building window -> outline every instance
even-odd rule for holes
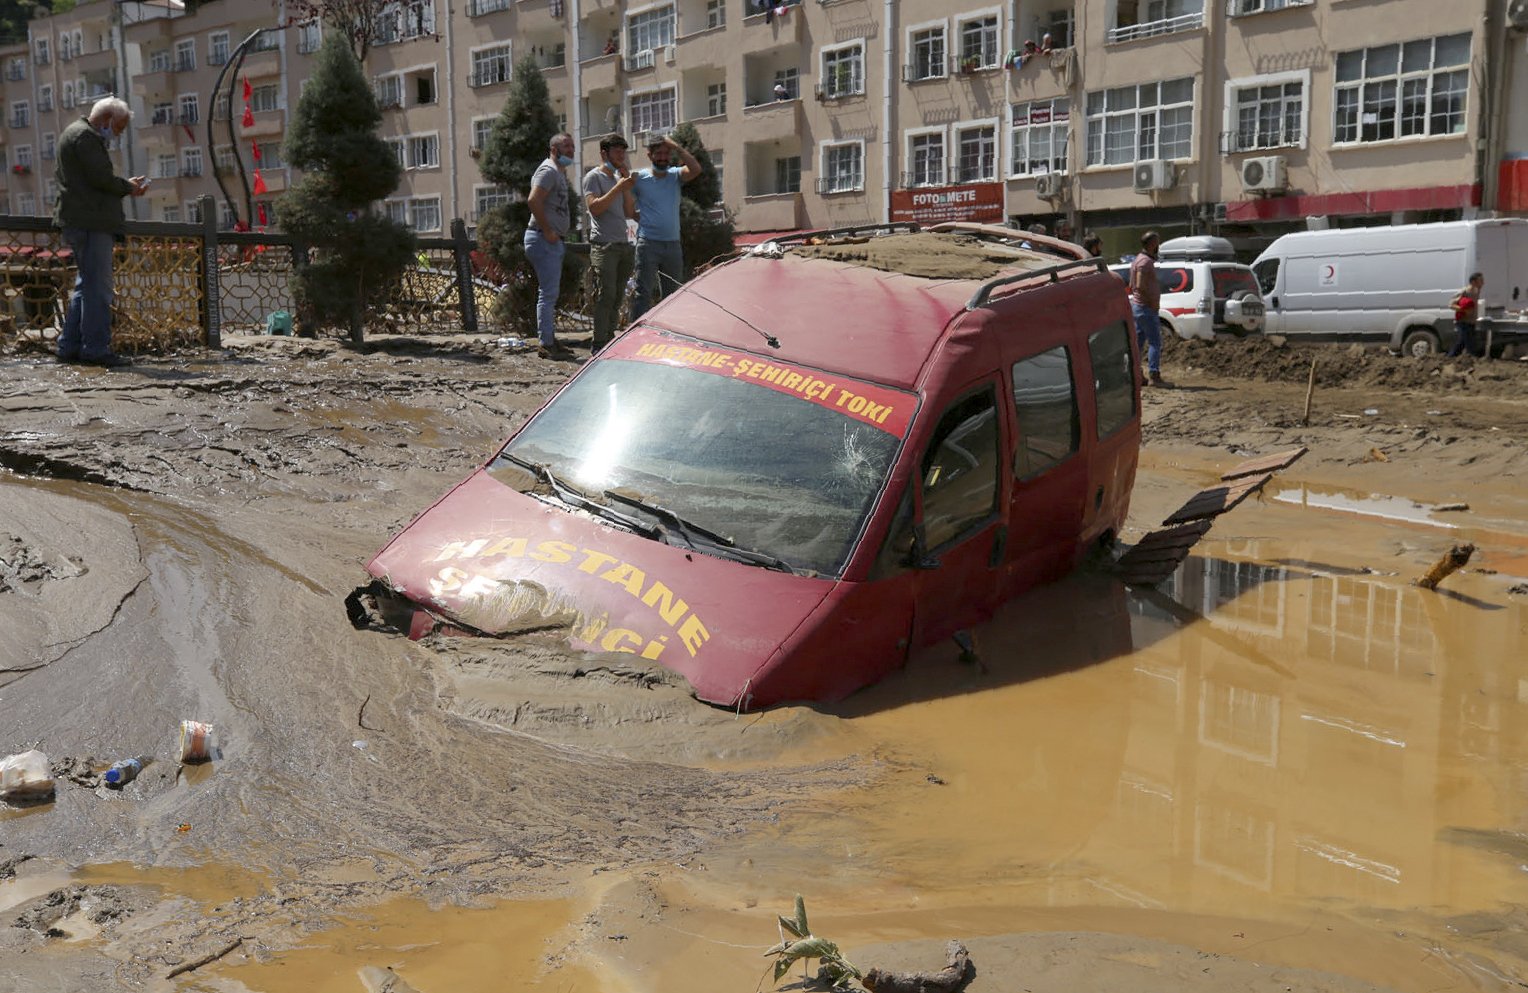
[[[174,124],[174,108],[171,102],[160,102],[153,105],[150,120],[152,125]]]
[[[279,110],[279,88],[277,84],[268,84],[253,87],[250,104],[254,113],[271,112]]]
[[[17,196],[18,210],[18,214],[25,216],[36,215],[36,205],[35,194],[30,192],[23,192]]]
[[[56,133],[52,132],[47,132],[42,135],[41,149],[40,153],[43,160],[53,160],[56,156]]]
[[[73,109],[76,105],[74,82],[70,81],[65,81],[62,85],[60,102],[63,109]]]
[[[1305,103],[1303,80],[1237,88],[1234,94],[1233,104],[1236,117],[1231,150],[1240,151],[1298,145],[1303,141],[1302,124]]]
[[[476,50],[471,53],[472,65],[471,86],[478,87],[508,82],[512,72],[511,47],[508,43],[490,48]]]
[[[441,202],[439,197],[421,197],[408,200],[407,225],[417,231],[439,231],[442,226]]]
[[[182,150],[182,175],[189,177],[198,177],[202,175],[203,169],[203,154],[201,148],[191,147]]]
[[[1092,92],[1087,95],[1087,139],[1086,160],[1088,165],[1113,165],[1153,159],[1183,159],[1192,157],[1194,81],[1191,76],[1179,79]]]
[[[6,74],[7,79],[11,81],[18,81],[26,79],[26,65],[24,56],[12,58],[8,63]]]
[[[261,156],[258,164],[261,168],[269,170],[285,168],[285,162],[283,158],[283,148],[280,142],[272,142],[272,143],[260,145]]]
[[[990,14],[958,21],[958,35],[962,70],[971,70],[997,67],[999,58],[998,45],[998,15]]]
[[[322,22],[316,18],[299,25],[298,31],[297,50],[299,54],[310,54],[315,52],[321,47],[322,39]]]
[[[179,223],[181,220],[181,211],[179,207],[174,205],[168,205],[163,208],[162,213],[162,220],[166,223]]]
[[[435,19],[434,0],[403,0],[388,6],[378,20],[374,42],[380,46],[435,34]]]
[[[156,178],[167,179],[177,177],[179,169],[176,157],[173,153],[160,153],[156,159]]]
[[[798,193],[800,189],[801,161],[799,155],[775,159],[775,193]]]
[[[822,55],[822,94],[829,98],[838,98],[864,93],[864,69],[863,44],[856,43],[839,49],[825,50]]]
[[[821,192],[828,193],[859,191],[864,190],[863,146],[861,142],[844,143],[824,146],[822,175],[823,179]]]
[[[708,84],[707,91],[707,116],[713,117],[724,116],[727,111],[727,105],[726,82]]]
[[[230,174],[236,169],[234,148],[230,146],[218,146],[215,151],[214,156],[215,170],[220,174]]]
[[[393,153],[396,160],[401,168],[407,168],[407,147],[404,139],[400,138],[385,138],[384,141]]]
[[[209,35],[208,42],[208,64],[214,66],[221,66],[228,62],[230,55],[230,37],[228,32],[217,32]]]
[[[12,127],[20,128],[30,126],[30,105],[28,101],[16,101],[11,104],[11,111],[10,122]]]
[[[1051,36],[1052,49],[1072,47],[1074,40],[1075,17],[1071,6],[1051,10],[1047,15],[1042,15],[1043,30],[1041,35],[1047,34]]]
[[[654,52],[674,43],[676,14],[674,6],[666,6],[627,16],[627,41],[626,52],[629,58],[643,52]]]
[[[412,136],[408,138],[408,155],[410,167],[418,169],[439,167],[439,143],[438,134]]]
[[[228,204],[226,200],[218,200],[219,218],[219,229],[224,231],[231,230],[235,224],[235,215],[232,207]]]
[[[437,98],[435,83],[435,71],[433,67],[419,72],[409,74],[410,83],[415,99],[415,105],[427,105],[435,103]]]
[[[376,79],[376,95],[379,108],[384,110],[402,107],[403,93],[402,77],[397,75],[381,76]]]
[[[175,70],[182,72],[196,69],[195,42],[192,38],[176,42],[175,51]]]
[[[1069,103],[1065,98],[1012,105],[1012,158],[1010,176],[1024,176],[1066,171],[1069,129]]]
[[[947,74],[946,28],[941,25],[912,32],[910,42],[912,61],[908,68],[908,81],[944,78]]]
[[[469,0],[468,9],[468,17],[480,16],[485,14],[508,9],[511,4],[511,0]]]
[[[957,161],[957,178],[959,182],[991,181],[997,179],[996,162],[996,125],[987,124],[960,128],[956,129]]]
[[[72,40],[68,32],[60,33],[58,48],[60,61],[71,61],[75,54]]]
[[[203,221],[202,212],[200,203],[196,200],[186,201],[185,210],[185,215],[188,223],[199,224]]]
[[[716,28],[726,26],[726,0],[707,0],[707,28]]]
[[[474,218],[480,219],[486,214],[496,208],[512,201],[511,191],[506,187],[498,186],[481,186],[474,189]]]
[[[50,49],[49,40],[45,38],[36,39],[35,46],[35,60],[38,65],[46,65],[50,63]]]
[[[496,118],[490,117],[472,119],[473,137],[473,147],[480,150],[485,148],[493,127]]]
[[[57,202],[59,190],[58,184],[55,179],[50,178],[45,181],[44,190],[44,204],[47,209],[51,210]]]
[[[792,100],[799,98],[800,93],[799,84],[799,70],[795,67],[776,70],[774,77],[774,85],[783,85],[785,89],[785,99]],[[771,89],[771,99],[773,96],[773,89]]]
[[[39,112],[50,112],[53,108],[53,89],[51,85],[47,84],[40,86],[38,90],[38,108]]]
[[[676,94],[673,88],[639,94],[630,96],[629,119],[633,133],[639,136],[647,132],[660,132],[670,129],[675,126],[676,103]]]
[[[908,136],[908,159],[911,167],[908,186],[939,186],[945,184],[945,135],[943,131],[913,135]]]
[[[724,185],[724,150],[720,149],[714,150],[707,150],[711,160],[711,170],[715,177],[718,189],[722,189]]]
[[[150,53],[149,59],[148,72],[169,72],[172,67],[172,58],[169,49],[160,49]]]
[[[1204,0],[1117,0],[1114,25],[1106,33],[1107,42],[1117,42],[1199,28],[1203,23]]]
[[[1335,63],[1335,102],[1334,137],[1335,143],[1375,142],[1399,138],[1462,133],[1465,129],[1471,39],[1468,33],[1338,53]]]
[[[183,124],[196,124],[199,119],[199,111],[198,96],[194,94],[186,94],[178,97],[179,109],[179,122]]]

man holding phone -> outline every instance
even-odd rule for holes
[[[71,252],[78,272],[58,343],[57,360],[112,368],[130,364],[130,360],[110,350],[114,244],[124,230],[123,196],[143,196],[149,186],[146,177],[116,177],[106,144],[127,129],[131,113],[124,100],[107,96],[94,104],[89,114],[66,127],[58,139],[56,179],[58,194],[54,220]]]
[[[592,222],[591,241],[591,262],[595,283],[592,352],[597,353],[613,339],[621,301],[634,267],[634,250],[629,238],[627,221],[636,217],[633,189],[636,181],[627,164],[628,143],[619,134],[610,134],[600,141],[601,164],[589,170],[582,181],[582,190]]]

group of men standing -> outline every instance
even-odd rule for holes
[[[630,314],[633,321],[683,282],[683,258],[680,237],[680,186],[699,175],[702,167],[694,155],[667,135],[651,137],[646,146],[650,167],[632,171],[627,160],[628,142],[614,133],[600,140],[600,163],[585,174],[580,189],[591,218],[591,261],[595,286],[592,352],[597,352],[612,340],[626,286],[634,270],[638,283]],[[548,158],[534,172],[528,202],[532,217],[524,237],[524,249],[538,279],[536,314],[540,357],[569,361],[576,356],[555,338],[554,321],[571,212],[571,190],[565,171],[573,161],[574,144],[571,135],[561,133],[551,140]],[[635,247],[631,242],[628,220],[637,223]],[[682,163],[675,169],[673,162],[676,153]]]

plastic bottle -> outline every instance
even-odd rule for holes
[[[105,771],[102,778],[106,785],[119,788],[128,784],[142,771],[143,761],[138,758],[130,758],[116,762]]]

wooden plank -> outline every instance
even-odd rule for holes
[[[1223,482],[1268,472],[1274,472],[1287,468],[1308,453],[1308,448],[1303,447],[1252,459],[1239,464],[1220,476]]]
[[[1189,499],[1184,505],[1163,521],[1163,525],[1174,525],[1205,518],[1212,518],[1232,510],[1249,495],[1264,486],[1272,477],[1271,472],[1200,491]]]
[[[1116,566],[1124,582],[1131,585],[1155,585],[1169,576],[1187,558],[1193,547],[1212,526],[1213,520],[1203,519],[1176,527],[1152,532],[1145,536],[1119,559]]]

